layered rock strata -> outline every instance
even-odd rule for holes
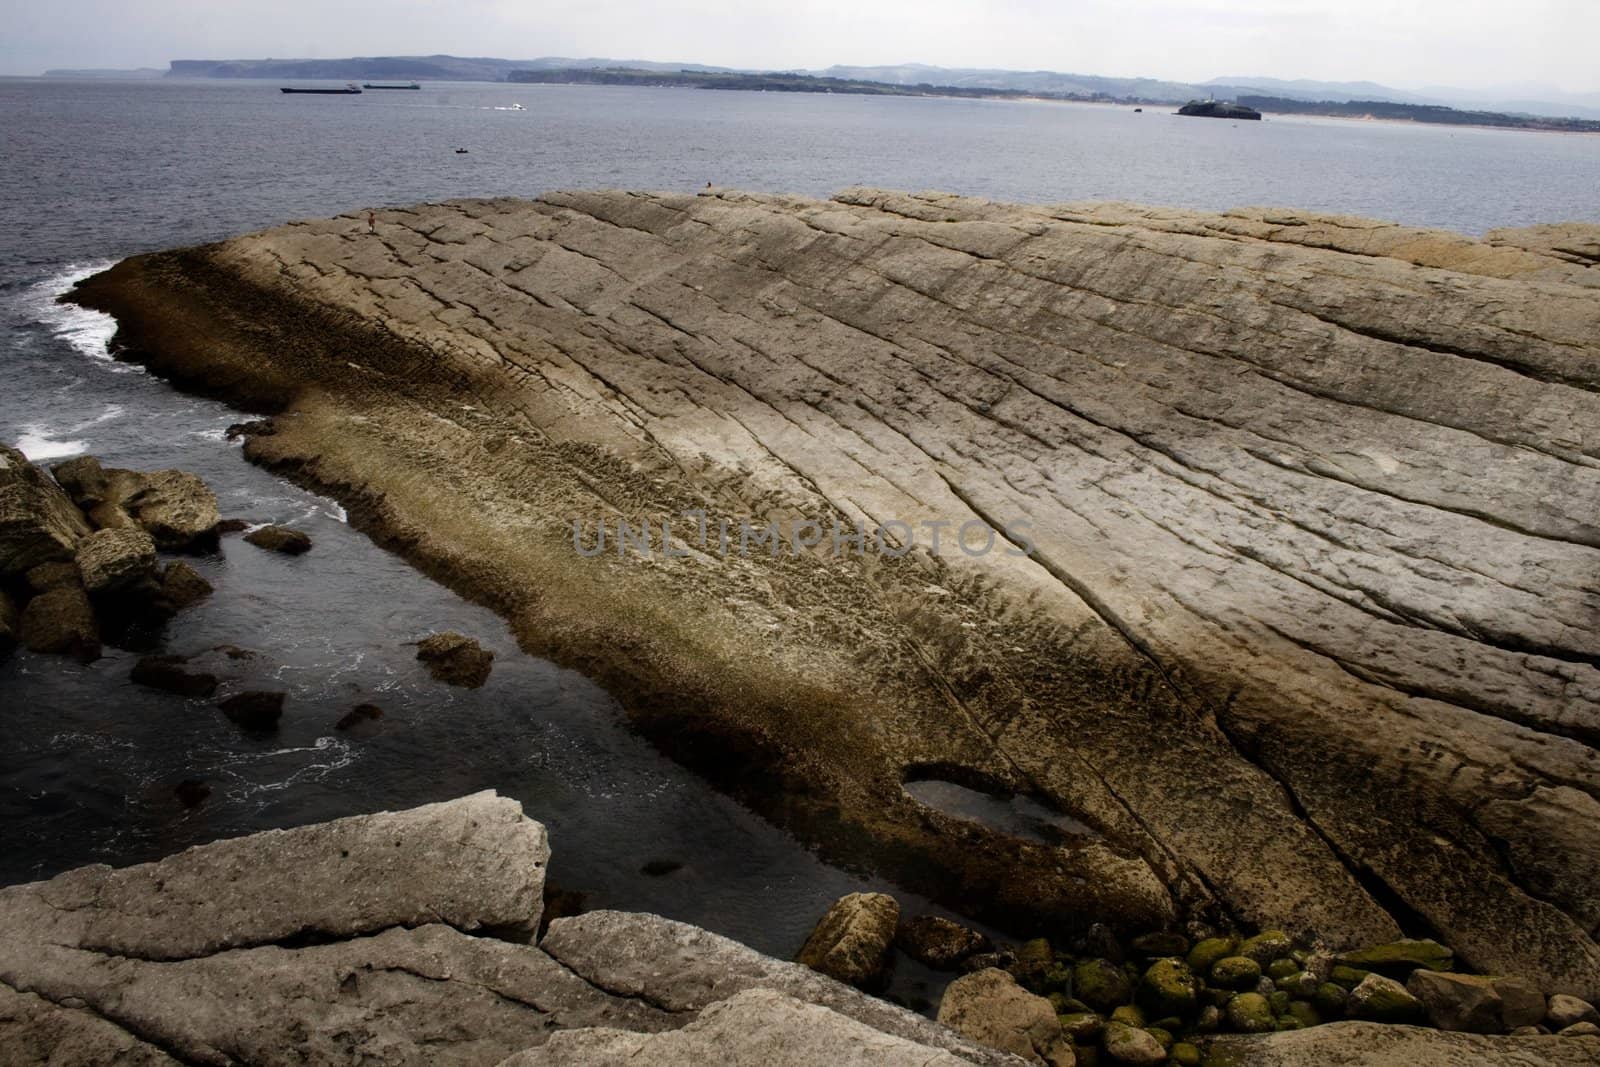
[[[1431,932],[1478,970],[1527,976],[1547,991],[1600,996],[1600,524],[1600,313],[1591,226],[1496,232],[1484,241],[1357,220],[1267,210],[1211,215],[1115,205],[1022,206],[854,189],[829,201],[741,194],[566,193],[396,209],[292,225],[204,248],[137,257],[84,284],[76,299],[118,315],[125,352],[183,383],[279,412],[247,454],[337,494],[364,529],[511,618],[524,644],[597,676],[663,744],[813,839],[1003,919],[1152,929],[1190,913],[1348,948]],[[1085,830],[1054,846],[1019,839],[921,807],[900,784],[930,775],[1043,799]],[[778,525],[780,550],[723,551],[718,522]],[[916,552],[830,550],[831,529],[884,525],[891,551],[916,538]],[[592,552],[597,524],[654,530],[653,550]]]

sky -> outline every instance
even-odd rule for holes
[[[756,0],[657,3],[635,0],[0,0],[0,74],[36,74],[57,67],[165,67],[168,60],[446,53],[522,59],[544,56],[601,56],[775,69],[918,62],[947,66],[1035,69],[1193,81],[1241,75],[1345,81],[1369,80],[1404,88],[1443,85],[1485,89],[1525,85],[1585,93],[1600,92],[1600,0]]]

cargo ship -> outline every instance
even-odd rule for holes
[[[362,83],[362,88],[369,90],[420,90],[421,86],[416,82],[411,82],[407,84]]]
[[[280,92],[287,94],[345,95],[360,94],[364,91],[353,83],[348,83],[345,88],[311,88],[281,87]]]

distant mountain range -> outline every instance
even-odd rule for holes
[[[166,77],[296,79],[318,80],[387,79],[504,82],[516,71],[589,71],[623,69],[631,71],[800,75],[910,87],[943,87],[1149,103],[1178,103],[1198,98],[1236,99],[1241,96],[1264,96],[1306,102],[1347,103],[1361,101],[1443,106],[1537,116],[1600,119],[1600,93],[1575,94],[1537,85],[1515,85],[1493,90],[1468,90],[1446,87],[1403,90],[1372,82],[1335,82],[1232,75],[1197,84],[1153,78],[1110,77],[1041,70],[1027,71],[981,68],[951,68],[912,63],[880,66],[834,66],[819,70],[772,71],[691,63],[601,58],[543,57],[523,60],[431,55],[316,59],[172,60]],[[157,71],[54,70],[46,75],[70,77],[149,77]]]

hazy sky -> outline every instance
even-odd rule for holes
[[[1196,81],[1229,74],[1377,81],[1406,88],[1438,83],[1472,88],[1535,83],[1573,91],[1600,91],[1600,0],[958,0],[694,0],[684,3],[608,0],[545,3],[511,0],[0,0],[0,73],[38,73],[49,67],[162,67],[172,58],[237,58],[446,53],[522,58],[555,55],[651,59],[776,68],[909,62],[1151,76]]]

